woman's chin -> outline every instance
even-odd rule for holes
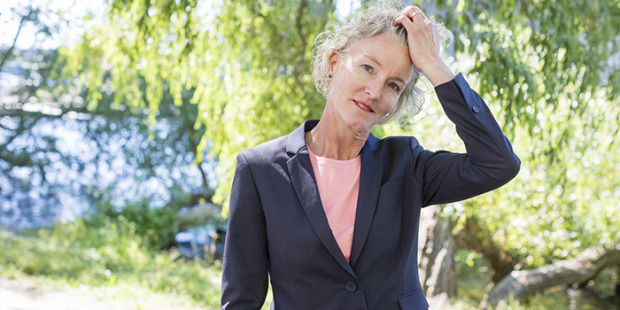
[[[363,121],[359,120],[361,121],[355,121],[350,123],[349,126],[353,132],[356,137],[357,138],[361,138],[366,139],[368,135],[374,124],[371,123],[367,121]]]

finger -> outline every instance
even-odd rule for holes
[[[406,28],[412,24],[412,22],[410,18],[406,15],[403,14],[396,17],[394,21],[394,26],[402,25],[403,26]]]
[[[421,11],[421,9],[419,7],[415,6],[407,6],[409,7],[405,7],[402,11],[401,9],[401,14],[408,16],[409,16],[415,12],[416,11]]]
[[[400,25],[405,25],[405,20],[407,20],[411,21],[411,16],[417,12],[421,12],[418,7],[413,6],[409,6],[401,10],[401,11],[397,18],[395,18],[394,23],[395,26]]]
[[[402,15],[395,19],[394,24],[396,26],[402,25],[410,36],[420,32],[424,29],[425,29],[425,24],[424,22],[419,20],[414,22],[408,16]],[[422,18],[416,17],[416,19],[420,19]]]
[[[414,36],[419,33],[423,32],[423,23],[422,25],[418,25],[418,23],[411,20],[406,16],[401,16],[395,20],[395,26],[402,25],[409,36]]]
[[[409,14],[409,19],[413,21],[414,22],[421,17],[423,18],[423,13],[419,10],[414,10],[413,12]]]
[[[408,6],[406,7],[401,10],[401,14],[405,14],[405,15],[409,13],[409,15],[412,11],[412,10],[416,8],[416,6]]]
[[[416,24],[421,26],[430,22],[430,21],[425,14],[425,13],[418,9],[414,10],[409,16],[412,22]]]

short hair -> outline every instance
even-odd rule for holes
[[[352,44],[358,40],[384,34],[390,35],[401,41],[405,46],[409,46],[406,30],[402,25],[394,26],[394,21],[399,15],[402,9],[402,5],[394,1],[396,3],[379,3],[360,10],[357,17],[354,21],[346,23],[333,32],[330,28],[337,28],[333,22],[326,24],[326,30],[317,36],[314,43],[313,70],[312,76],[317,90],[326,98],[330,80],[328,76],[329,64],[329,56],[333,51],[347,53]],[[384,124],[399,118],[402,113],[408,119],[419,112],[424,100],[422,92],[416,85],[422,72],[414,67],[410,81],[404,88],[394,109],[388,113],[380,123]],[[441,41],[452,40],[452,34],[442,24],[437,24]]]

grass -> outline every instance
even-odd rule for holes
[[[193,306],[211,309],[219,308],[221,266],[216,261],[185,261],[176,250],[161,252],[155,251],[142,246],[142,239],[134,233],[130,227],[120,227],[116,224],[108,223],[99,227],[89,227],[82,221],[69,224],[58,224],[54,228],[29,232],[25,235],[18,235],[0,230],[0,275],[11,278],[26,278],[36,279],[46,286],[59,287],[65,286],[90,288],[93,292],[129,302],[156,298],[162,300],[170,299],[170,305],[178,305],[178,307]]]
[[[131,224],[103,220],[94,226],[82,221],[72,223],[58,224],[53,228],[22,232],[18,235],[0,229],[0,276],[36,282],[36,287],[55,289],[68,287],[75,288],[104,300],[116,301],[135,309],[153,309],[155,304],[159,309],[219,309],[221,266],[220,261],[186,261],[177,250],[157,251],[144,246],[144,238],[136,233]],[[563,288],[554,288],[538,294],[520,302],[512,301],[496,309],[609,309],[609,304],[601,304],[594,298],[581,291],[572,291],[570,297]],[[484,260],[478,258],[457,264],[459,298],[450,301],[454,309],[477,309],[491,278]],[[609,269],[594,281],[595,286],[599,283],[615,283],[613,270]],[[601,290],[613,295],[613,285]],[[270,294],[263,309],[267,309],[272,298]]]

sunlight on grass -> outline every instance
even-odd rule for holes
[[[107,222],[94,226],[78,221],[70,224],[59,224],[52,228],[16,234],[0,230],[0,278],[16,279],[44,291],[69,290],[94,297],[101,300],[119,303],[133,309],[219,309],[221,277],[221,262],[212,260],[194,261],[184,260],[177,250],[157,251],[143,246],[143,239],[134,232],[129,224]],[[459,297],[451,301],[452,309],[477,309],[490,281],[489,268],[483,260],[475,256],[469,264],[463,262],[467,253],[459,252],[457,256],[458,291]],[[509,301],[495,309],[549,309],[567,309],[569,300],[565,289],[560,287],[541,292],[523,301]],[[595,300],[585,295],[578,298],[579,309],[601,309]],[[613,272],[610,270],[602,275],[601,283],[613,283]],[[268,310],[273,297],[270,289],[263,309]],[[582,293],[574,290],[573,295]]]
[[[96,228],[87,228],[82,221],[70,224],[60,224],[50,230],[41,230],[25,236],[19,236],[0,230],[0,245],[3,250],[0,254],[0,275],[11,278],[31,278],[46,277],[45,286],[54,287],[61,287],[65,286],[85,288],[95,294],[110,299],[120,300],[141,309],[140,303],[157,301],[161,305],[168,304],[183,308],[192,307],[219,308],[219,303],[221,268],[219,263],[210,261],[185,261],[176,250],[165,252],[158,252],[142,247],[140,238],[127,229],[115,224],[111,224]]]

